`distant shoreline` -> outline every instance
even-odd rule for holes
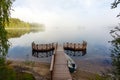
[[[9,29],[7,30],[14,29],[31,29],[29,28],[5,28],[6,30]]]
[[[22,29],[43,29],[40,27],[41,28],[36,27],[38,28],[5,28],[6,30],[9,29],[9,30],[12,29],[19,29],[17,30]]]

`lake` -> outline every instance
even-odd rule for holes
[[[112,38],[109,33],[110,31],[110,29],[106,27],[91,28],[83,27],[74,27],[70,28],[56,27],[57,28],[50,29],[46,29],[42,31],[30,31],[25,33],[24,31],[20,30],[12,29],[15,30],[11,32],[17,31],[13,35],[17,34],[15,35],[17,36],[9,37],[9,41],[11,44],[10,48],[8,52],[7,58],[9,59],[18,60],[24,60],[29,59],[29,60],[45,62],[50,62],[51,57],[39,58],[33,57],[32,54],[31,43],[33,42],[42,44],[47,43],[58,42],[60,44],[64,44],[62,43],[69,42],[78,43],[79,41],[81,44],[83,40],[87,41],[87,54],[83,56],[70,56],[75,60],[82,60],[97,61],[106,63],[110,62],[110,43],[108,43]],[[23,34],[21,33],[24,32]]]

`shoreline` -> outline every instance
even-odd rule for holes
[[[50,80],[50,70],[49,72],[50,63],[40,62],[28,62],[22,61],[16,60],[18,61],[12,60],[7,60],[9,64],[10,62],[10,64],[8,65],[14,68],[17,67],[24,70],[21,71],[24,72],[32,74],[35,78],[37,80]]]
[[[80,79],[85,80],[89,80],[91,76],[94,77],[97,75],[102,75],[100,74],[102,70],[104,73],[106,69],[109,68],[111,67],[106,66],[106,68],[105,67],[101,65],[97,65],[96,63],[92,63],[86,60],[87,61],[84,60],[82,61],[76,61],[78,62],[74,61],[76,62],[78,66],[77,67],[77,71],[73,73],[71,73],[71,74],[73,78],[73,80],[77,80]],[[42,80],[40,79],[45,80],[50,80],[50,70],[49,72],[50,67],[50,63],[49,62],[33,61],[35,63],[29,62],[31,63],[26,64],[26,61],[22,60],[9,60],[11,59],[7,60],[8,61],[9,61],[13,62],[9,65],[14,66],[20,66],[29,68],[37,74],[37,77],[36,75],[32,73],[33,75],[36,79],[37,80]]]

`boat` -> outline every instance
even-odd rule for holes
[[[67,64],[70,72],[72,73],[76,71],[77,67],[77,66],[72,58],[70,57],[66,54],[65,55],[67,59]]]

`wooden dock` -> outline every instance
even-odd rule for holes
[[[33,42],[32,43],[32,55],[36,57],[38,57],[38,55],[42,52],[56,51],[55,50],[55,46],[56,48],[57,43],[41,44],[37,44]],[[87,42],[85,41],[84,40],[82,44],[78,43],[70,43],[68,42],[63,44],[63,46],[61,46],[61,47],[63,51],[64,53],[64,50],[79,51],[82,51],[83,55],[87,53],[86,52]],[[47,54],[46,52],[46,56],[49,56],[48,52]],[[58,47],[59,47],[59,46],[58,45]],[[62,47],[63,47],[64,48],[62,48]]]
[[[51,80],[72,80],[72,78],[67,65],[67,59],[66,59],[63,47],[60,45],[59,44],[56,48],[55,52],[54,50],[54,55],[52,57],[50,70],[51,72]]]
[[[82,44],[78,43],[64,43],[63,47],[62,45],[58,45],[58,43],[41,44],[35,44],[33,41],[32,46],[32,55],[37,55],[38,57],[39,52],[45,52],[53,50],[54,52],[52,56],[50,68],[51,76],[51,80],[72,80],[71,73],[70,75],[69,69],[67,63],[68,65],[67,60],[67,58],[66,58],[64,50],[80,51],[82,51],[84,53],[86,53],[87,42],[83,41],[83,42]]]

